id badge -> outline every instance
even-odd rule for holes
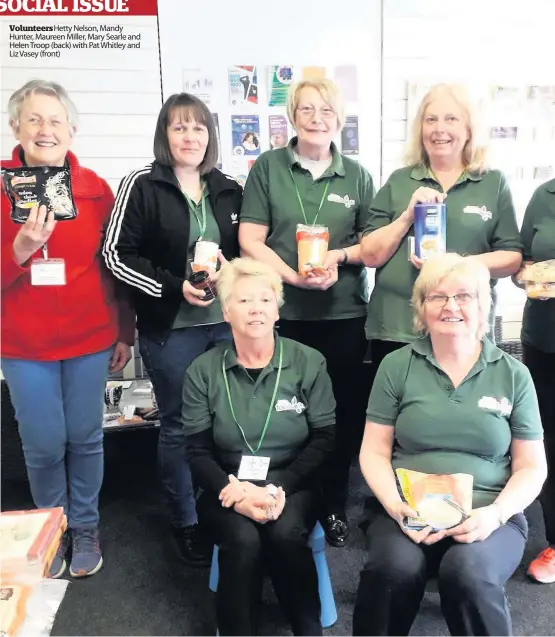
[[[242,456],[237,478],[240,480],[265,480],[267,476],[270,462],[270,457],[261,457],[252,455],[254,456]]]
[[[34,286],[61,286],[66,284],[65,261],[62,259],[34,259],[31,265],[31,284]]]

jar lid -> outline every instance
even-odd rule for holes
[[[189,278],[189,282],[193,284],[198,283],[204,282],[205,281],[209,278],[209,274],[207,271],[203,270],[199,271],[193,272]]]

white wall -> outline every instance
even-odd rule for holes
[[[152,142],[157,115],[162,102],[157,23],[156,17],[125,17],[117,19],[97,17],[55,17],[56,24],[118,24],[141,36],[141,48],[119,51],[100,49],[79,49],[61,52],[60,58],[39,59],[33,60],[9,57],[9,23],[32,25],[52,24],[52,18],[40,17],[11,18],[3,16],[0,20],[0,58],[2,69],[0,103],[2,127],[0,150],[2,158],[9,157],[15,143],[7,122],[7,105],[10,95],[28,80],[37,78],[60,82],[68,91],[80,114],[78,131],[72,148],[83,165],[94,170],[107,180],[114,191],[126,173],[152,160]]]
[[[553,30],[555,23],[555,2],[551,0],[531,0],[516,2],[497,0],[469,0],[456,2],[444,0],[384,0],[383,23],[383,119],[382,124],[383,146],[383,179],[400,166],[407,127],[407,82],[432,83],[443,81],[462,81],[470,86],[487,83],[512,86],[516,84],[555,85]],[[506,279],[499,282],[500,311],[504,319],[504,338],[518,338],[524,295]],[[513,192],[519,218],[531,195],[534,185],[528,183]]]
[[[214,101],[210,106],[211,112],[218,112],[223,150],[231,148],[230,115],[260,113],[262,150],[268,150],[267,114],[266,70],[269,65],[324,66],[329,69],[342,65],[357,65],[359,102],[348,104],[349,114],[359,114],[360,159],[378,182],[380,154],[380,0],[345,0],[339,5],[336,0],[321,0],[316,4],[294,0],[284,0],[278,4],[249,0],[238,3],[216,0],[210,3],[210,15],[205,28],[183,28],[183,21],[175,19],[184,3],[180,0],[162,0],[159,4],[159,15],[164,96],[183,90],[182,68],[202,68],[214,81]],[[258,66],[259,106],[232,107],[228,104],[227,69],[234,64]],[[272,108],[271,113],[280,113],[278,109]]]

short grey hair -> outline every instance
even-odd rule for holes
[[[17,132],[19,128],[19,119],[23,102],[31,95],[35,93],[49,96],[57,98],[66,111],[71,135],[75,133],[77,126],[78,116],[78,112],[75,105],[64,88],[58,83],[38,79],[34,79],[29,81],[11,95],[8,104],[9,123]]]

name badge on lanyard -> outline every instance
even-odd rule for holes
[[[33,259],[31,266],[31,285],[36,286],[62,286],[66,284],[66,278],[65,263],[64,259],[56,259],[48,258],[48,254],[46,244],[42,248],[43,258],[39,259]]]
[[[267,476],[271,458],[263,456],[256,455],[260,449],[264,440],[273,411],[281,374],[283,358],[283,341],[279,341],[279,362],[275,385],[265,421],[257,447],[253,448],[247,439],[243,428],[238,421],[236,417],[225,367],[226,350],[222,359],[222,372],[231,414],[234,422],[238,428],[245,444],[250,451],[252,455],[243,455],[241,460],[237,477],[240,480],[265,480]]]
[[[256,456],[242,456],[237,477],[240,480],[265,480],[267,476],[270,463],[270,457]]]

